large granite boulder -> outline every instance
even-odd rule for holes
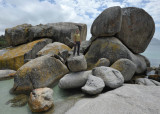
[[[136,53],[140,53],[144,52],[151,40],[154,34],[155,30],[155,25],[154,21],[150,15],[144,10],[139,8],[132,7],[128,7],[126,8],[122,8],[122,22],[121,29],[117,36],[132,52]]]
[[[58,42],[56,42],[48,44],[37,53],[38,56],[41,56],[49,54],[54,54],[58,55],[59,52],[62,51],[68,50],[69,52],[71,50],[70,47],[69,47],[66,45],[62,43]]]
[[[87,69],[87,63],[85,58],[84,55],[77,56],[73,56],[71,55],[67,60],[67,64],[70,71],[75,72],[82,71]]]
[[[139,78],[135,80],[135,83],[140,85],[151,86],[160,86],[160,82],[150,79],[144,78]]]
[[[118,6],[113,6],[115,7],[111,7],[104,10],[94,21],[91,28],[91,34],[96,37],[103,36],[113,36],[120,31],[121,27],[122,19],[122,12],[120,7]]]
[[[8,42],[8,44],[13,46],[29,42],[39,38],[43,38],[45,37],[53,39],[55,41],[57,41],[65,44],[72,48],[73,44],[73,39],[72,39],[75,32],[75,30],[79,29],[80,31],[81,39],[82,41],[86,39],[87,29],[87,28],[86,24],[76,23],[64,22],[60,22],[58,23],[54,23],[44,24],[46,25],[41,24],[36,26],[32,26],[27,24],[23,25],[21,25],[11,28],[6,29],[5,31],[5,35]]]
[[[79,88],[85,85],[86,81],[87,81],[88,77],[92,72],[91,70],[89,71],[84,71],[73,73],[66,74],[63,78],[60,79],[59,84],[58,84],[60,88],[64,89]]]
[[[120,71],[124,78],[124,81],[130,81],[133,76],[134,75],[136,70],[136,66],[131,60],[127,59],[121,59],[117,60],[113,65],[112,63],[111,67]]]
[[[16,71],[14,70],[6,69],[4,70],[0,70],[0,80],[2,80],[14,78]]]
[[[15,93],[27,93],[36,88],[46,87],[56,83],[57,80],[61,78],[67,73],[69,72],[68,68],[58,59],[57,59],[54,57],[49,55],[45,55],[37,58],[30,61],[25,64],[20,68],[18,70],[16,73],[16,77],[14,79],[14,85],[12,89],[12,92]]]
[[[32,112],[43,112],[48,110],[52,107],[54,106],[53,101],[53,90],[49,88],[39,88],[34,90],[30,93],[29,102],[28,101],[29,105],[29,106]]]
[[[27,44],[25,44],[15,47],[12,48],[12,47],[7,50],[6,52],[1,55],[0,56],[0,69],[11,69],[16,70],[22,66],[25,62],[31,59],[37,58],[36,57],[37,52],[38,52],[45,46],[49,43],[53,42],[51,41],[53,40],[49,39],[45,38],[47,39],[42,39],[31,42]]]
[[[29,42],[29,36],[28,38],[29,29],[33,26],[30,24],[21,24],[23,25],[19,25],[12,28],[9,28],[5,29],[5,38],[9,46],[15,46],[21,44],[23,44]],[[30,41],[32,41],[31,39]]]
[[[125,84],[125,85],[112,91],[107,92],[99,95],[96,97],[94,97],[90,98],[90,97],[82,99],[75,103],[72,108],[71,108],[64,114],[159,114],[160,112],[160,91],[160,87],[154,86],[146,86],[129,84]]]
[[[95,76],[102,78],[106,86],[110,88],[117,88],[123,85],[124,81],[124,78],[121,73],[117,70],[110,67],[100,66],[102,67],[97,67],[92,70],[92,74]]]
[[[116,61],[122,58],[125,58],[131,60],[136,66],[136,73],[142,73],[146,70],[147,66],[145,60],[143,56],[134,54],[124,45],[123,45],[121,41],[115,37],[101,37],[103,38],[98,38],[94,41],[93,41],[91,46],[90,47],[88,51],[85,55],[88,67],[87,65],[88,70],[89,69],[92,69],[95,65],[97,61],[101,58],[106,58],[110,60],[110,64],[112,64]]]
[[[105,87],[105,83],[104,82],[101,78],[91,75],[90,76],[89,74],[88,79],[85,85],[86,86],[84,86],[80,89],[83,89],[81,90],[88,94],[94,95],[97,94],[101,93],[104,87]]]

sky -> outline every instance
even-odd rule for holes
[[[104,10],[109,7],[116,6],[120,6],[121,8],[128,7],[137,7],[142,8],[150,14],[153,18],[155,22],[156,30],[154,36],[154,38],[156,38],[160,39],[160,0],[0,0],[0,35],[4,34],[6,28],[14,27],[14,26],[26,23],[34,25],[51,23],[62,22],[70,22],[83,23],[87,24],[87,39],[90,39],[91,35],[90,32],[90,28],[95,18]]]

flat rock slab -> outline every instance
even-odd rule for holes
[[[160,82],[150,79],[144,78],[139,78],[135,80],[135,83],[140,85],[153,86],[160,86]]]
[[[151,86],[135,85],[125,84],[125,85],[119,88],[112,91],[107,92],[96,97],[92,98],[85,98],[79,101],[71,108],[65,113],[68,114],[159,114],[160,112],[160,88],[156,86]]]

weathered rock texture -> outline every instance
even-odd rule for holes
[[[58,42],[56,42],[48,44],[36,54],[39,56],[41,56],[49,54],[54,54],[58,55],[59,52],[62,51],[68,50],[69,52],[71,50],[68,46],[62,43]]]
[[[92,74],[95,76],[100,77],[102,79],[103,79],[104,82],[106,86],[112,88],[116,88],[122,86],[124,82],[124,78],[121,73],[117,70],[110,67],[100,66],[102,67],[97,67],[92,70]]]
[[[110,114],[159,114],[160,112],[160,108],[159,110],[160,104],[160,88],[156,86],[151,86],[133,85],[125,84],[125,85],[119,88],[112,91],[107,92],[96,97],[90,98],[85,98],[79,101],[70,109],[65,113],[67,114]]]
[[[32,60],[27,63],[20,68],[16,73],[16,77],[14,79],[14,85],[12,89],[13,93],[25,93],[29,92],[34,89],[37,88],[39,88],[49,86],[53,84],[59,79],[65,75],[65,74],[69,72],[68,69],[60,60],[48,55],[45,55]]]
[[[43,112],[49,110],[53,105],[54,107],[53,100],[53,90],[49,88],[41,88],[33,90],[30,94],[29,102],[29,106],[32,112]]]
[[[81,56],[70,56],[67,60],[68,68],[71,70],[69,71],[75,72],[82,71],[87,69],[87,63],[85,58],[84,55],[79,55]]]
[[[59,83],[59,87],[64,89],[79,88],[85,85],[86,82],[88,78],[89,74],[93,73],[91,72],[93,71],[83,71],[79,72],[66,74],[63,78],[60,79]]]
[[[149,86],[160,86],[160,82],[150,79],[144,78],[139,78],[135,80],[136,85],[137,84]]]
[[[150,15],[144,10],[139,8],[132,7],[128,7],[126,8],[122,8],[122,22],[121,29],[117,36],[130,50],[135,53],[140,53],[144,52],[151,40],[154,34],[155,30],[155,25],[154,21]]]
[[[117,60],[113,65],[112,63],[111,67],[120,71],[124,78],[124,81],[130,81],[133,76],[134,75],[136,70],[136,66],[131,60],[127,59],[121,59]]]
[[[109,67],[110,63],[110,61],[108,59],[104,58],[100,58],[95,65],[95,67],[104,66]]]
[[[104,87],[105,87],[105,83],[104,82],[101,78],[91,75],[90,76],[89,74],[88,79],[85,85],[86,86],[84,86],[81,88],[83,92],[84,91],[86,93],[93,95],[101,93]]]
[[[38,40],[31,42],[27,44],[21,45],[17,47],[9,48],[4,54],[0,56],[0,69],[11,69],[16,70],[22,66],[28,59],[32,59],[36,58],[36,53],[40,51],[43,47],[49,43],[53,42],[52,41],[51,39],[41,39],[39,40]]]
[[[91,34],[96,37],[103,36],[112,36],[119,32],[121,28],[122,18],[122,12],[120,7],[118,6],[114,6],[116,7],[111,7],[104,10],[94,21],[91,28]]]
[[[7,69],[9,70],[0,70],[0,80],[11,79],[9,78],[14,78],[16,71],[15,70],[11,70]]]
[[[57,41],[65,44],[71,47],[73,46],[73,44],[72,39],[75,32],[75,30],[79,29],[80,31],[81,39],[82,41],[86,39],[87,29],[87,28],[86,24],[77,23],[61,22],[59,23],[52,23],[44,25],[41,24],[36,26],[32,26],[27,24],[20,25],[15,27],[6,29],[5,32],[5,36],[8,42],[8,44],[13,46],[29,42],[34,40],[38,38],[50,38],[54,40],[52,41]]]
[[[88,67],[88,69],[92,69],[95,65],[97,61],[101,58],[105,58],[109,59],[111,64],[112,64],[116,61],[122,58],[125,58],[131,60],[136,66],[136,73],[143,73],[146,69],[147,66],[145,61],[144,57],[140,55],[136,55],[131,52],[126,46],[121,43],[121,41],[114,37],[102,37],[104,38],[99,38],[94,41],[90,47],[88,51],[85,55]]]

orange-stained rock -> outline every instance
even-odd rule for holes
[[[41,88],[33,90],[30,94],[29,102],[29,106],[33,113],[34,112],[43,112],[49,110],[53,105],[54,107],[53,100],[53,90],[49,88]]]
[[[11,69],[16,70],[22,66],[25,62],[25,60],[32,59],[34,59],[36,57],[36,53],[40,50],[46,45],[49,43],[53,42],[52,41],[51,39],[40,39],[42,40],[38,40],[28,43],[29,44],[24,44],[13,48],[9,48],[8,51],[7,51],[2,55],[0,57],[0,69]]]
[[[12,92],[15,93],[28,93],[32,91],[33,89],[38,88],[47,87],[53,84],[54,84],[62,77],[67,73],[69,72],[68,68],[58,59],[51,55],[46,55],[39,57],[30,61],[25,64],[20,68],[18,70],[14,79],[14,85],[12,89]]]
[[[50,54],[54,54],[58,55],[59,52],[62,51],[66,50],[70,51],[71,49],[71,48],[64,44],[59,42],[55,42],[53,43],[47,44],[44,48],[40,50],[37,54],[39,56]]]

